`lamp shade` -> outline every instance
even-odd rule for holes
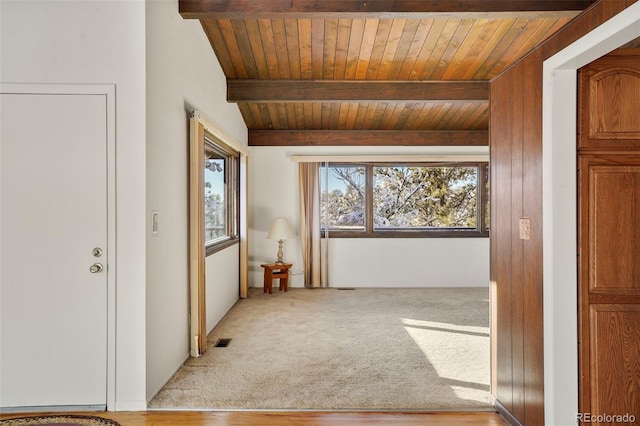
[[[285,240],[289,238],[292,234],[291,230],[287,221],[285,218],[275,218],[269,230],[267,237],[268,239]]]

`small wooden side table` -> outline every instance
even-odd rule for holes
[[[272,294],[272,287],[273,279],[279,279],[279,290],[287,292],[288,290],[289,269],[293,266],[289,263],[274,263],[272,264],[260,264],[264,269],[264,279],[263,292],[266,293]]]

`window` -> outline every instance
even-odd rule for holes
[[[248,283],[247,211],[246,206],[247,182],[247,152],[243,146],[216,124],[212,122],[197,111],[192,111],[189,121],[189,194],[188,198],[189,212],[189,248],[190,355],[196,357],[207,351],[207,312],[205,271],[207,267],[206,257],[223,249],[237,244],[239,253],[239,295],[243,298],[247,297]]]
[[[207,254],[209,254],[238,241],[238,182],[239,158],[237,153],[208,135],[206,135],[204,146],[204,238]]]
[[[404,163],[400,164],[331,164],[321,167],[320,174],[321,189],[322,231],[329,230],[329,235],[336,237],[461,237],[488,236],[488,200],[487,163],[441,164],[422,164]]]
[[[328,224],[329,230],[365,230],[365,166],[330,166],[328,175],[321,167],[321,180],[323,189],[321,193],[321,215],[324,227]]]

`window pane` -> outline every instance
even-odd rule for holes
[[[227,192],[226,185],[226,160],[224,156],[212,151],[206,150],[205,154],[204,187],[205,196],[204,200],[205,210],[205,243],[228,235],[226,221],[227,217],[226,206],[226,196]]]
[[[322,167],[320,171],[321,193],[321,224],[322,229],[326,229],[328,224],[329,229],[344,230],[362,230],[365,226],[365,166],[329,166],[328,168]]]
[[[409,167],[403,166],[391,167],[373,167],[374,229],[441,228],[475,228],[477,217],[476,211],[477,191],[477,167]]]

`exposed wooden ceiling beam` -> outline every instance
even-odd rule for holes
[[[362,101],[461,101],[472,102],[476,101],[485,102],[489,100],[489,82],[485,81],[389,81],[317,80],[227,80],[227,101],[232,102],[339,102]]]
[[[255,17],[272,18],[302,18],[349,17],[366,15],[371,18],[406,17],[426,18],[431,17],[463,17],[467,14],[483,15],[496,17],[495,13],[501,13],[500,17],[511,16],[515,17],[552,16],[574,16],[576,11],[584,10],[596,0],[179,0],[179,12],[184,18],[201,19],[217,18],[242,19]]]
[[[374,131],[361,131],[303,130],[248,130],[248,146],[488,146],[488,131],[455,131],[451,130],[425,131],[384,130]]]

